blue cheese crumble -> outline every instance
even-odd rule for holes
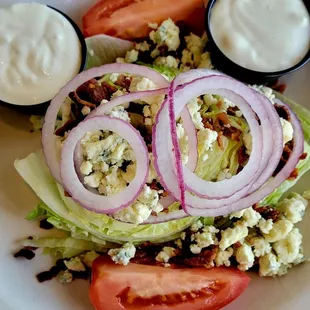
[[[155,259],[156,259],[156,261],[163,263],[168,263],[170,258],[177,256],[176,255],[176,250],[172,247],[163,247],[162,251],[158,253],[158,254]]]
[[[84,265],[80,258],[78,257],[73,257],[75,258],[71,258],[69,261],[65,260],[64,263],[68,269],[69,270],[73,271],[82,272],[86,270]]]
[[[120,210],[114,213],[113,216],[114,218],[124,222],[127,222],[136,224],[140,224],[144,222],[144,221],[148,219],[152,212],[158,213],[163,210],[163,206],[159,202],[159,196],[157,190],[152,190],[149,186],[145,185],[142,191],[138,197],[136,202],[126,208]]]
[[[116,264],[127,265],[129,264],[130,260],[130,259],[134,257],[136,252],[136,249],[134,245],[130,243],[125,243],[121,248],[111,249],[108,252],[108,254],[111,258]]]
[[[155,43],[159,45],[163,44],[167,45],[169,51],[176,51],[180,44],[179,32],[180,33],[179,29],[174,23],[171,19],[166,19],[168,20],[163,21],[161,25],[155,30],[152,30],[149,35],[151,40]]]

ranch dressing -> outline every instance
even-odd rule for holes
[[[8,8],[0,9],[0,100],[19,105],[30,105],[44,102],[50,100],[69,81],[78,73],[81,63],[81,45],[78,37],[73,27],[66,18],[54,10],[44,5],[33,3],[23,3],[14,5]]]
[[[309,14],[302,0],[217,0],[211,12],[210,27],[213,38],[216,44],[225,55],[231,60],[241,66],[252,70],[264,72],[273,72],[283,70],[291,67],[300,62],[307,53],[310,47],[310,19]]]

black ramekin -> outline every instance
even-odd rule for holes
[[[310,49],[301,61],[297,64],[287,69],[279,71],[273,72],[261,72],[248,69],[241,66],[237,64],[231,60],[226,56],[224,54],[216,44],[213,38],[212,33],[210,27],[210,22],[212,11],[213,6],[217,0],[209,0],[205,13],[205,27],[209,41],[209,48],[211,57],[211,61],[217,70],[221,71],[241,81],[251,84],[266,84],[278,79],[282,76],[293,72],[299,69],[309,61],[310,57]],[[310,0],[303,0],[309,13],[310,15]]]
[[[36,104],[24,105],[20,105],[3,101],[0,98],[0,104],[7,107],[12,108],[18,111],[29,114],[44,114],[50,102],[50,100],[48,101]],[[87,48],[85,39],[82,32],[75,22],[67,15],[61,11],[53,7],[49,6],[48,7],[56,11],[67,19],[73,27],[79,39],[81,46],[81,62],[79,70],[79,72],[81,72],[85,69],[87,58]]]

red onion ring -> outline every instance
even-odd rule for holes
[[[263,194],[266,190],[265,187],[260,188],[270,177],[275,169],[281,156],[283,148],[282,143],[282,130],[278,116],[271,102],[266,98],[249,89],[246,85],[236,82],[240,84],[238,89],[239,95],[244,96],[247,101],[252,98],[251,104],[254,110],[258,115],[262,124],[261,129],[263,137],[262,155],[259,161],[259,168],[255,173],[255,177],[249,178],[249,182],[243,184],[244,187],[236,191],[232,191],[231,195],[224,194],[219,197],[213,196],[220,199],[203,199],[200,197],[194,196],[187,192],[185,194],[186,203],[183,207],[192,215],[206,216],[221,215],[226,208],[225,214],[234,211],[238,204],[237,200],[242,199],[244,202],[246,194],[248,196],[252,193],[256,200],[254,203],[265,197]],[[175,103],[167,100],[157,115],[156,123],[153,129],[153,148],[155,160],[155,167],[166,189],[170,192],[180,201],[182,201],[181,191],[185,190],[183,186],[179,184],[182,179],[182,174],[180,178],[180,167],[176,167],[177,173],[177,177],[172,168],[167,172],[168,165],[160,168],[161,162],[158,162],[158,155],[162,158],[168,155],[159,154],[166,146],[166,150],[176,152],[178,145],[175,139],[168,136],[167,140],[158,142],[158,138],[163,136],[163,131],[159,134],[158,130],[162,129],[158,124],[160,120],[160,115],[164,115],[167,122],[167,105],[170,104],[169,112],[171,120],[175,109],[175,114],[176,118],[184,105],[176,106]],[[178,95],[184,101],[192,98],[185,99],[185,90],[188,85],[185,84],[177,90],[168,93],[168,98]],[[183,167],[177,155],[175,161],[182,169],[181,174],[189,168]],[[226,207],[228,203],[234,203],[234,209]],[[269,124],[273,130],[271,135],[268,126]],[[197,199],[199,204],[191,204]],[[191,93],[193,98],[199,95]],[[169,139],[174,140],[169,146]],[[191,83],[198,83],[197,79]],[[217,89],[211,93],[218,93]],[[197,189],[189,188],[193,192]],[[189,80],[189,74],[185,77]],[[203,210],[195,210],[200,207]],[[175,85],[171,84],[170,89]],[[205,85],[200,85],[201,89]],[[221,188],[226,191],[226,187]],[[208,79],[203,78],[205,82]],[[237,88],[233,88],[235,92]],[[187,181],[186,177],[184,185]],[[286,179],[282,179],[280,183]],[[259,187],[259,191],[255,192]],[[226,212],[228,208],[231,210]],[[171,113],[171,106],[173,110]],[[168,162],[171,161],[169,157]],[[246,205],[244,208],[250,205]]]
[[[83,121],[78,126],[72,129],[64,143],[61,156],[60,172],[64,187],[74,200],[80,203],[86,209],[100,213],[112,213],[128,206],[134,202],[145,184],[149,169],[149,161],[147,148],[139,132],[127,122],[117,118],[113,118],[106,116],[96,116]],[[91,192],[85,188],[79,179],[76,172],[73,158],[75,149],[77,144],[87,132],[97,131],[95,130],[106,130],[113,131],[127,141],[131,146],[135,154],[137,162],[135,178],[130,183],[121,193],[107,197]]]
[[[42,130],[42,139],[43,151],[46,163],[52,175],[58,183],[62,183],[59,170],[59,161],[56,147],[55,146],[55,137],[54,135],[56,119],[61,106],[68,95],[71,91],[75,91],[78,87],[92,78],[112,73],[129,73],[135,75],[148,77],[154,84],[160,88],[169,86],[169,82],[160,74],[154,70],[146,67],[132,64],[109,64],[99,67],[90,69],[79,74],[74,78],[64,87],[60,91],[52,100],[45,116],[44,124]]]

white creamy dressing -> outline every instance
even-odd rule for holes
[[[47,7],[47,6],[35,3],[22,4],[17,4],[5,9],[0,9],[0,99],[7,102],[19,105],[30,105],[48,101],[69,81],[78,73],[81,63],[81,45],[78,37],[73,27],[66,18],[54,10]]]
[[[210,26],[212,35],[216,44],[225,55],[231,60],[243,67],[257,71],[266,72],[271,72],[283,70],[292,67],[302,60],[310,48],[310,19],[309,14],[302,0],[217,0],[211,12]]]

